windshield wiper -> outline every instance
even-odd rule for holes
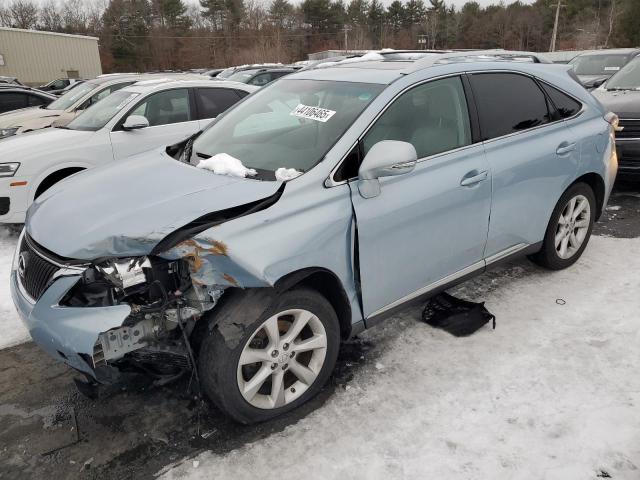
[[[607,91],[634,91],[639,89],[636,87],[614,87],[612,88],[607,88]]]

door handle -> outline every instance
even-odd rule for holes
[[[461,180],[460,185],[463,186],[472,186],[483,181],[487,179],[488,175],[488,171],[483,171],[478,173],[474,172],[471,172]],[[473,176],[467,176],[471,174]]]
[[[557,155],[565,155],[575,150],[576,149],[576,145],[575,143],[571,143],[563,142],[557,147],[556,151]]]

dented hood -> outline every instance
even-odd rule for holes
[[[132,256],[149,254],[157,243],[173,231],[206,214],[261,200],[276,193],[281,183],[247,179],[220,175],[179,162],[160,151],[153,151],[75,175],[51,188],[32,205],[27,214],[26,230],[36,242],[57,255],[71,259],[90,260],[107,256]]]

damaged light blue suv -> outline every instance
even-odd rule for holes
[[[247,423],[268,419],[302,404],[319,391],[333,370],[340,343],[408,304],[449,287],[508,257],[526,254],[543,266],[561,270],[577,260],[587,245],[593,225],[606,204],[618,168],[613,138],[616,120],[560,66],[502,61],[490,54],[385,52],[291,75],[246,98],[197,137],[168,148],[126,159],[70,177],[40,196],[29,210],[11,273],[12,299],[35,341],[51,355],[83,373],[90,383],[115,382],[123,369],[135,367],[161,378],[192,370],[210,399],[233,419]]]

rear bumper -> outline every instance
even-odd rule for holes
[[[94,347],[100,333],[120,327],[130,312],[129,305],[121,305],[106,307],[76,308],[59,306],[59,302],[69,290],[80,279],[79,275],[62,276],[58,278],[45,290],[40,299],[34,301],[23,289],[19,282],[17,270],[12,269],[10,280],[10,287],[12,298],[18,313],[34,341],[53,358],[63,362],[75,369],[84,373],[99,381],[108,381],[110,376],[94,369],[92,360]]]

